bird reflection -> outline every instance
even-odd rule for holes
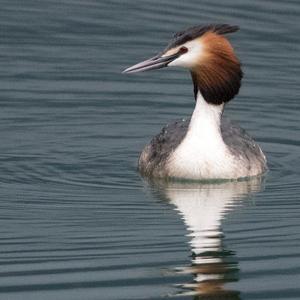
[[[250,180],[209,184],[193,183],[165,182],[155,182],[151,184],[161,196],[175,206],[175,208],[181,216],[189,232],[190,240],[190,245],[192,253],[190,265],[185,267],[177,268],[176,272],[193,275],[192,282],[182,284],[179,294],[184,296],[193,295],[195,299],[240,299],[239,291],[228,288],[226,284],[231,282],[238,281],[239,277],[239,266],[234,252],[230,250],[224,245],[221,224],[231,210],[238,205],[242,205],[242,199],[257,192],[261,189],[262,178],[254,178]]]

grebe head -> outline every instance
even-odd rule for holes
[[[207,102],[213,104],[217,105],[225,103],[232,99],[238,92],[241,84],[242,74],[240,63],[234,52],[233,48],[224,34],[232,33],[238,30],[238,26],[232,26],[225,24],[214,24],[203,26],[196,26],[175,34],[174,38],[166,48],[159,54],[151,58],[126,69],[122,73],[133,73],[161,68],[169,66],[177,66],[189,69],[193,78],[195,99],[199,91]]]

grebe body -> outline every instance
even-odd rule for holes
[[[135,65],[125,70],[124,73],[132,73],[170,66],[180,66],[190,70],[192,77],[196,102],[194,111],[190,119],[178,121],[164,127],[160,133],[145,147],[140,156],[138,163],[138,168],[142,175],[153,177],[190,179],[195,180],[218,179],[235,179],[254,176],[264,173],[267,169],[266,158],[259,146],[244,130],[223,116],[224,106],[238,93],[243,73],[239,62],[230,43],[224,34],[235,32],[239,28],[221,23],[220,25],[195,26],[175,35],[174,39],[162,53],[150,59]]]

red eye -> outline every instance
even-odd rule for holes
[[[188,48],[187,48],[183,46],[184,47],[181,47],[179,51],[180,51],[181,54],[183,54],[187,52],[188,52]]]

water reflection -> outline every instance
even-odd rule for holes
[[[188,229],[190,238],[190,245],[192,253],[190,265],[178,268],[175,272],[193,274],[193,281],[181,285],[180,295],[194,295],[196,299],[240,299],[239,291],[229,289],[226,285],[227,283],[239,280],[239,267],[237,259],[234,252],[228,246],[224,245],[223,238],[224,237],[221,226],[222,221],[232,209],[238,205],[242,205],[242,199],[260,190],[262,181],[262,178],[255,178],[247,181],[215,183],[211,184],[167,182],[169,183],[155,182],[154,184],[155,190],[159,192],[160,196],[172,203],[181,216]]]

